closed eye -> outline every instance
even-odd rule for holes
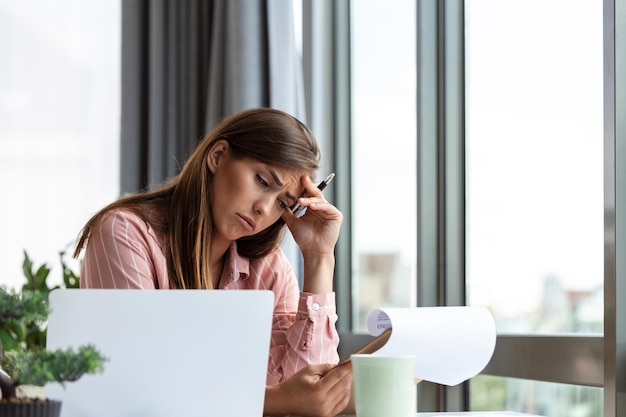
[[[256,174],[257,181],[265,188],[272,188],[272,185],[260,174]],[[279,198],[277,201],[278,201],[279,207],[283,210],[287,209],[290,205],[284,200]],[[281,186],[282,186],[282,182],[279,181],[276,175],[273,175],[274,180],[276,181],[276,185]],[[295,201],[295,197],[293,197],[288,191],[287,196],[287,198]]]
[[[257,179],[261,185],[262,185],[267,188],[268,186],[269,188],[269,184],[261,175],[257,174]]]
[[[282,200],[278,199],[279,205],[283,210],[289,207],[287,203],[286,203]]]

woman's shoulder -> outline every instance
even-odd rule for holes
[[[125,208],[115,208],[103,213],[99,221],[96,225],[96,229],[112,231],[122,231],[129,234],[157,234],[150,222],[146,219],[146,215],[137,211]]]
[[[100,219],[100,225],[107,227],[122,227],[129,224],[135,225],[146,224],[145,220],[137,213],[133,210],[122,208],[114,208],[116,209],[111,209],[103,213]]]
[[[125,208],[114,208],[102,214],[101,218],[94,226],[92,234],[106,234],[125,238],[138,239],[149,241],[155,241],[161,246],[166,239],[165,234],[158,231],[152,223],[152,217],[155,213],[150,213],[138,212],[134,210]]]

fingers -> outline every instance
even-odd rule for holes
[[[343,216],[340,210],[339,210],[322,196],[320,197],[302,197],[298,199],[298,203],[301,208],[297,214],[292,212],[291,210],[284,210],[281,216],[284,221],[289,225],[290,225],[297,219],[309,213],[322,220],[343,221]]]
[[[346,378],[351,380],[352,370],[351,362],[347,362],[342,364],[334,366],[330,365],[330,367],[324,375],[324,378],[327,379],[335,384],[340,384],[345,382]]]
[[[320,197],[324,194],[322,194],[322,190],[319,189],[317,184],[312,181],[310,177],[303,175],[302,178],[301,182],[305,189],[305,195],[309,197]]]
[[[327,373],[333,370],[335,366],[329,363],[324,363],[322,364],[312,364],[305,367],[299,372],[305,372],[310,375],[315,375],[320,377],[324,377]]]
[[[332,417],[337,415],[347,407],[351,397],[351,391],[352,379],[351,364],[337,366],[330,364],[307,365],[287,380],[276,386],[266,389],[265,413],[275,412],[279,414],[287,414],[311,417]]]
[[[304,190],[301,196],[299,197],[297,202],[302,206],[308,206],[312,203],[316,201],[326,201],[320,188],[319,189],[320,185],[315,184],[308,176],[301,176],[301,182],[304,187]]]
[[[334,367],[322,377],[321,383],[326,384],[326,393],[328,400],[329,408],[329,413],[334,416],[338,414],[348,406],[351,398],[352,374],[351,364],[349,363]]]

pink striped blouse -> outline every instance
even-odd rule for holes
[[[247,289],[268,289],[274,292],[274,309],[270,353],[268,364],[267,385],[275,384],[289,377],[308,364],[327,363],[339,363],[337,350],[339,339],[335,325],[337,319],[334,293],[318,294],[299,292],[297,280],[289,262],[280,249],[261,259],[249,259],[239,255],[234,242],[227,255],[220,283],[220,289],[228,290]],[[95,227],[87,243],[81,268],[81,288],[169,289],[165,256],[161,248],[162,239],[149,224],[132,212],[119,210],[106,215],[101,223]]]

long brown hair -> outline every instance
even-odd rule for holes
[[[179,174],[165,182],[155,190],[142,192],[122,198],[105,207],[90,219],[79,234],[74,257],[78,257],[95,226],[107,212],[117,209],[127,209],[139,215],[157,231],[168,237],[165,249],[170,288],[211,289],[212,285],[210,262],[214,228],[212,213],[212,174],[207,165],[207,154],[215,141],[223,139],[229,143],[229,154],[233,159],[252,158],[274,167],[304,171],[312,176],[319,165],[320,153],[316,139],[310,130],[296,118],[284,112],[268,108],[258,108],[241,112],[224,119],[219,125],[199,141],[198,145],[183,166]],[[237,250],[243,257],[260,258],[275,250],[284,235],[283,220],[279,219],[276,223],[256,235],[242,238],[237,241]],[[151,207],[166,215],[163,219],[149,214]]]

